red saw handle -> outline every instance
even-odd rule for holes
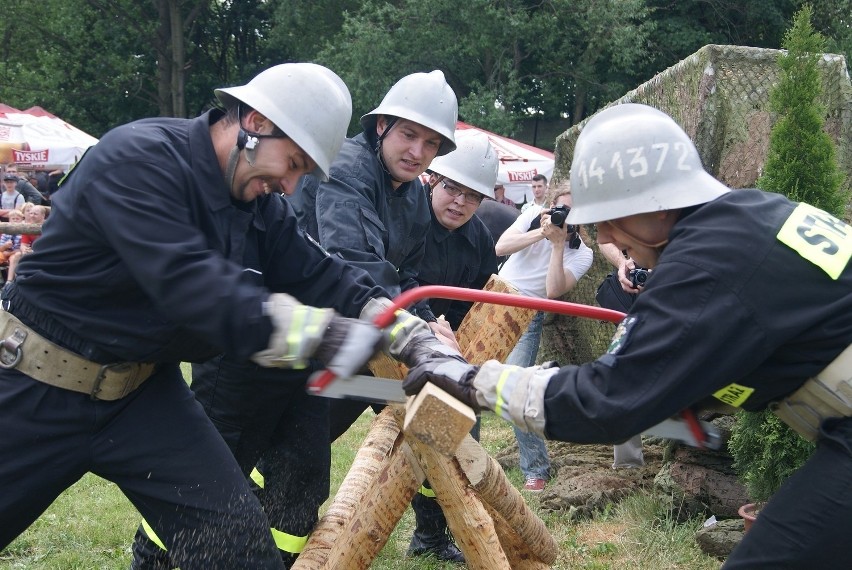
[[[576,303],[511,294],[448,286],[429,285],[411,289],[394,298],[392,305],[374,319],[375,326],[382,329],[391,325],[395,320],[396,311],[407,307],[421,300],[431,298],[441,298],[454,300],[478,302],[525,308],[585,318],[589,318],[618,323],[624,318],[625,314],[618,311]],[[327,369],[314,375],[308,382],[307,389],[312,394],[321,393],[335,378],[335,374]]]

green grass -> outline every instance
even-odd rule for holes
[[[130,544],[141,517],[114,484],[89,474],[62,494],[32,526],[0,554],[0,570],[108,570],[129,568]],[[695,521],[680,525],[673,521],[659,501],[642,494],[631,497],[591,521],[571,522],[562,514],[540,512],[536,496],[528,496],[528,503],[543,519],[560,546],[560,556],[553,568],[600,570],[629,568],[636,570],[678,569],[701,570],[718,569],[719,562],[701,553],[692,538],[701,522]],[[422,569],[431,570],[458,568],[454,565],[421,558],[406,559],[405,554],[414,525],[414,515],[409,507],[371,568],[386,570]],[[373,414],[369,410],[333,445],[332,496],[343,479],[369,429]],[[509,425],[491,415],[483,417],[482,444],[492,454],[512,443],[515,437]],[[523,483],[520,471],[512,468],[506,475],[519,488]]]

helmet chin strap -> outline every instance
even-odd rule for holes
[[[433,174],[436,178],[434,185],[428,181],[424,184],[430,194],[434,189],[439,184],[446,178],[445,176],[433,171]]]
[[[229,155],[226,177],[230,188],[232,187],[240,152],[245,150],[245,154],[246,160],[250,166],[254,167],[256,160],[257,152],[257,148],[262,138],[287,138],[287,135],[266,135],[246,130],[242,125],[242,120],[241,116],[242,106],[239,106],[237,112],[239,125],[240,125],[235,146],[231,151]]]
[[[238,134],[236,143],[230,152],[227,166],[226,179],[231,188],[233,185],[236,169],[241,151],[245,151],[246,160],[250,166],[254,166],[256,161],[257,147],[259,143],[259,135],[245,131],[241,126]]]
[[[383,140],[387,135],[395,124],[398,118],[394,117],[388,120],[388,123],[382,134],[377,137],[376,145],[374,150],[381,166],[382,170],[389,176],[392,181],[401,184],[406,182],[396,179],[387,167],[383,158],[382,153]]]
[[[236,167],[238,162],[241,149],[240,149],[238,145],[233,147],[229,154],[227,167],[226,174],[226,180],[229,188],[233,188],[234,179]]]

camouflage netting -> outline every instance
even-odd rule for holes
[[[737,46],[708,45],[610,104],[643,103],[660,109],[673,117],[694,140],[706,170],[731,188],[752,187],[760,174],[766,157],[774,117],[769,110],[769,92],[779,78],[778,57],[781,51]],[[845,57],[826,53],[819,62],[822,72],[822,94],[820,102],[825,107],[825,130],[836,143],[838,165],[846,174],[843,190],[852,190],[852,92]],[[613,328],[612,324],[561,316],[552,316],[546,321],[538,361],[557,360],[563,363],[579,363],[593,360],[606,350]],[[596,256],[592,268],[565,300],[593,305],[596,286],[612,268],[593,245]],[[555,150],[556,162],[553,179],[557,182],[568,178],[576,140],[588,118],[557,137]],[[847,208],[847,220],[852,212]]]

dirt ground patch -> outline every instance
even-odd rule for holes
[[[662,466],[664,446],[656,443],[645,443],[643,447],[645,466],[640,468],[624,469],[613,469],[613,447],[609,445],[585,445],[560,442],[547,442],[553,472],[550,481],[540,497],[540,505],[544,510],[567,512],[569,516],[585,518],[614,504],[638,488],[651,488],[655,477]],[[504,468],[518,467],[518,448],[516,442],[494,456]]]

